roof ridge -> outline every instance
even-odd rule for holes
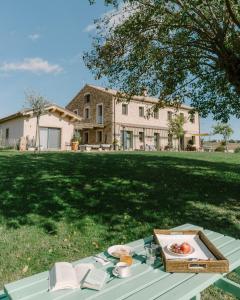
[[[31,108],[27,109],[24,109],[13,114],[8,115],[4,117],[0,118],[0,123],[10,120],[11,120],[17,117],[23,117],[28,114],[32,112],[34,110]],[[74,114],[74,113],[66,108],[59,105],[52,103],[48,103],[50,104],[46,105],[46,109],[51,109],[51,107],[55,107],[59,109],[60,110],[64,111],[70,115],[75,117],[76,118],[80,120],[79,118],[80,117]]]
[[[132,98],[134,99],[132,100],[145,101],[150,101],[155,102],[159,101],[159,99],[155,97],[149,96],[134,95]],[[101,87],[100,86],[96,86],[91,84],[87,84],[87,86],[97,89],[101,91],[109,93],[114,95],[118,93],[119,91],[114,89]],[[181,103],[181,108],[189,109],[189,110],[193,108],[190,105],[182,104]]]

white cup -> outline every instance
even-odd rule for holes
[[[121,277],[126,277],[130,276],[130,272],[131,273],[129,265],[125,262],[120,262],[116,264],[115,268],[115,272]]]

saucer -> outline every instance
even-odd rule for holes
[[[121,255],[129,255],[133,256],[134,252],[134,249],[131,247],[127,245],[116,245],[109,247],[107,250],[107,251],[109,255],[114,257],[116,258],[120,258]]]
[[[123,278],[127,278],[131,276],[131,272],[129,272],[129,274],[125,276],[120,276],[118,272],[114,269],[113,268],[112,274],[117,277],[122,279]]]

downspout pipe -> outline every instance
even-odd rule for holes
[[[114,137],[114,143],[113,147],[114,145],[114,150],[116,150],[116,100],[114,97],[114,120],[113,121],[114,125],[113,123],[114,129],[114,135],[113,133]]]

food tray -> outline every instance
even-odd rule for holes
[[[154,236],[155,240],[161,247],[162,258],[165,269],[165,271],[169,272],[190,273],[225,273],[229,272],[229,262],[222,254],[213,244],[201,230],[166,230],[154,229]],[[177,256],[172,255],[169,251],[169,246],[167,246],[167,242],[169,243],[173,243],[180,240],[183,242],[186,240],[190,241],[189,243],[192,247],[193,242],[194,251],[188,255],[183,256],[175,255]],[[192,243],[191,238],[193,238]]]

